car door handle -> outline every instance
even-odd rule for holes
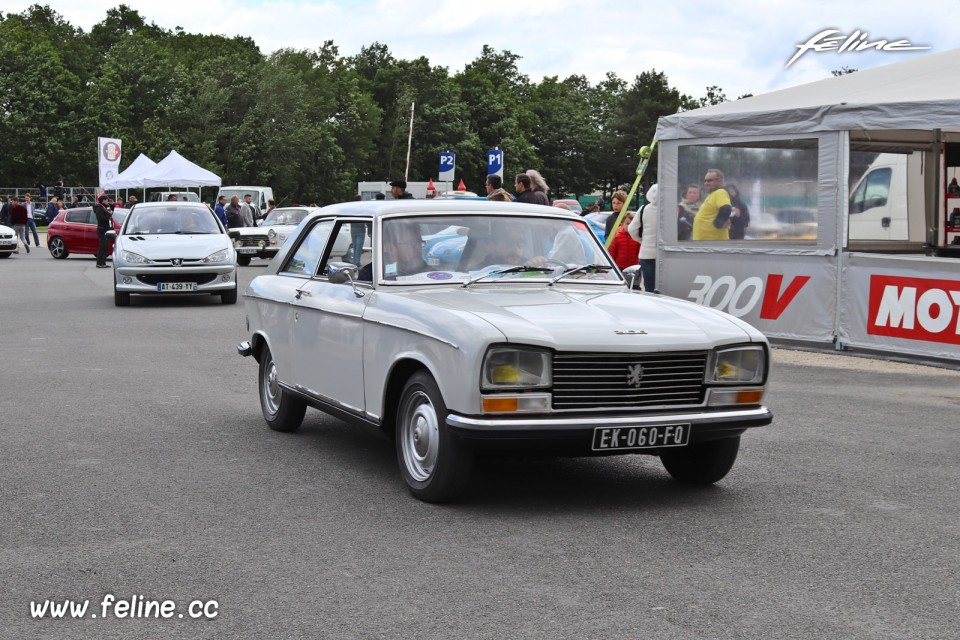
[[[312,294],[308,291],[307,290],[297,289],[296,292],[295,299],[300,300],[302,296],[312,297]]]

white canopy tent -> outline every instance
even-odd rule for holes
[[[151,169],[140,176],[143,188],[158,187],[190,187],[221,186],[221,178],[215,174],[191,162],[173,150],[170,154],[158,163]]]
[[[141,153],[128,167],[114,178],[114,179],[100,186],[105,189],[120,189],[139,188],[143,186],[140,177],[149,170],[156,166],[155,162]]]

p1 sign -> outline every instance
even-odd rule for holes
[[[504,168],[504,153],[501,149],[487,150],[487,175],[499,175],[502,179]]]
[[[440,181],[453,181],[455,169],[455,153],[447,151],[440,154],[439,177],[438,175]]]

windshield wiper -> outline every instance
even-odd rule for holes
[[[593,270],[605,273],[610,271],[612,267],[604,265],[594,264],[584,264],[578,266],[572,267],[565,270],[559,275],[553,278],[548,284],[548,286],[552,286],[561,279],[569,275],[582,271]]]
[[[537,267],[531,266],[518,265],[495,270],[475,276],[462,285],[463,288],[490,276],[501,274],[528,272],[544,272],[553,271],[553,267]]]

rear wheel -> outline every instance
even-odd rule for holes
[[[57,259],[65,259],[69,254],[64,241],[61,237],[55,236],[49,240],[48,244],[49,250],[52,256]]]
[[[740,436],[736,436],[689,446],[666,450],[660,453],[661,462],[670,475],[678,481],[687,484],[706,485],[715,483],[725,477],[732,467],[738,455]]]
[[[11,252],[2,252],[4,253],[0,253],[0,258],[8,258],[11,254]]]
[[[282,432],[294,432],[301,426],[305,414],[306,404],[282,388],[278,379],[276,366],[268,347],[264,347],[260,362],[259,375],[259,393],[262,412],[265,420],[271,429]]]
[[[397,417],[396,450],[401,473],[411,493],[419,499],[428,502],[443,502],[453,499],[462,492],[470,476],[473,457],[471,453],[459,439],[450,432],[446,424],[447,410],[435,381],[428,373],[422,371],[413,375],[407,383],[401,395]]]
[[[237,288],[236,287],[229,291],[220,293],[221,304],[234,304],[237,302],[238,294]]]
[[[248,266],[251,262],[252,258],[248,255],[238,255],[237,258],[238,265],[243,266]]]

